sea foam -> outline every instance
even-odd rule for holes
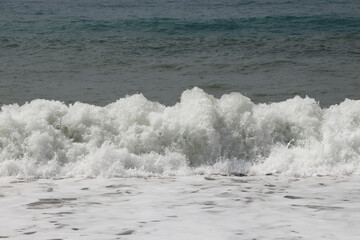
[[[2,106],[0,114],[0,176],[13,176],[27,178],[75,177],[112,177],[201,174],[248,174],[252,175],[277,174],[302,176],[360,174],[360,101],[346,100],[323,110],[314,99],[297,97],[281,102],[266,104],[255,104],[248,98],[238,93],[227,94],[218,99],[196,87],[192,89],[184,91],[179,102],[173,106],[167,106],[147,100],[142,94],[128,96],[106,106],[101,107],[78,102],[67,106],[60,101],[34,100],[21,106],[15,104]]]

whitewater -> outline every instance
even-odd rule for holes
[[[302,98],[298,96],[279,102],[257,104],[237,91],[217,98],[197,87],[183,91],[180,99],[175,105],[167,106],[147,99],[141,94],[129,95],[105,106],[98,106],[80,102],[68,104],[59,101],[38,99],[24,104],[2,105],[0,116],[0,239],[56,239],[60,240],[81,239],[147,239],[198,240],[277,239],[358,239],[360,219],[359,157],[360,151],[360,101],[346,99],[342,103],[324,108],[315,100],[309,97]]]
[[[84,177],[119,177],[182,176],[208,174],[223,175],[255,175],[318,176],[328,175],[332,176],[353,175],[359,174],[360,158],[360,101],[347,99],[342,103],[322,109],[317,101],[308,97],[296,97],[280,102],[256,104],[240,93],[225,94],[218,99],[196,87],[183,92],[178,103],[172,106],[167,106],[147,100],[142,94],[131,95],[102,107],[79,102],[69,105],[56,101],[38,99],[21,105],[15,104],[2,106],[0,114],[0,176],[5,177],[9,176],[26,179]]]

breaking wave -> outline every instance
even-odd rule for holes
[[[227,94],[218,99],[206,93],[199,88],[183,91],[180,102],[171,107],[147,100],[142,94],[128,96],[106,106],[101,107],[78,102],[67,106],[60,101],[34,100],[21,106],[15,104],[2,106],[0,114],[0,176],[12,176],[29,178],[76,177],[113,177],[202,174],[247,174],[251,175],[278,174],[302,176],[360,174],[360,101],[348,100],[328,108],[321,108],[314,99],[297,97],[281,102],[266,104],[255,104],[248,98],[238,93]]]

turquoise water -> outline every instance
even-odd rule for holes
[[[129,94],[142,93],[150,100],[169,105],[175,104],[184,90],[197,86],[218,97],[229,92],[240,92],[256,102],[268,102],[281,101],[297,95],[314,97],[323,107],[342,102],[345,98],[358,99],[360,86],[360,2],[356,0],[344,1],[328,1],[324,0],[306,1],[259,0],[249,1],[172,1],[168,0],[154,1],[102,1],[98,0],[72,1],[41,0],[37,1],[13,0],[1,0],[0,5],[0,104],[22,103],[40,98],[59,100],[68,103],[79,101],[99,105],[105,105]]]

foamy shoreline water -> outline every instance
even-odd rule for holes
[[[13,239],[169,239],[357,239],[360,232],[358,226],[360,222],[360,208],[358,203],[360,199],[359,176],[337,177],[318,177],[302,178],[273,176],[253,177],[190,176],[186,177],[173,177],[93,179],[64,179],[60,180],[42,179],[34,181],[19,181],[13,178],[0,178],[1,196],[0,237]]]

